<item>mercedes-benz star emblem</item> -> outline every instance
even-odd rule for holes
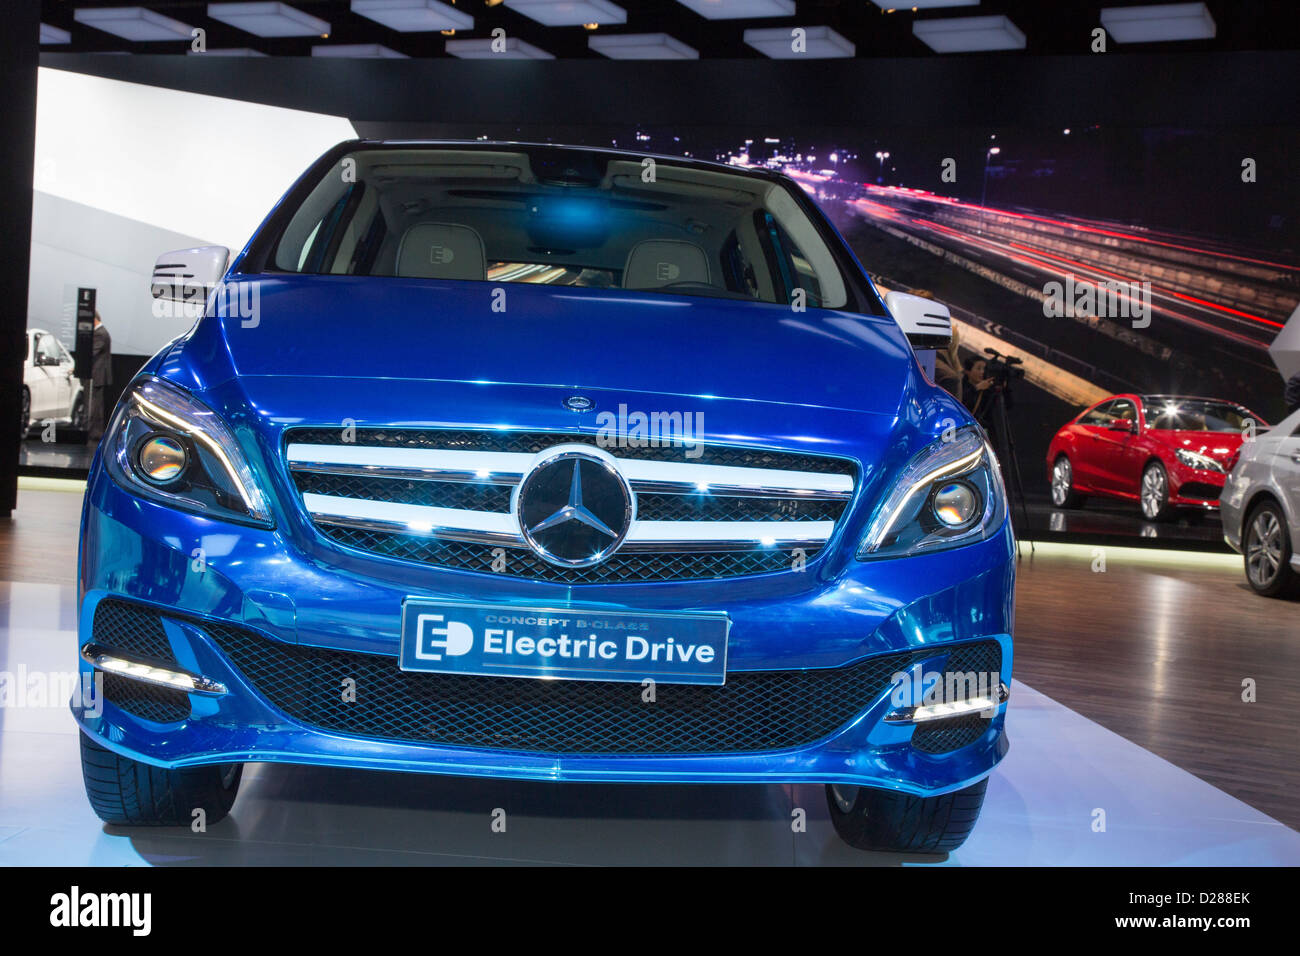
[[[553,564],[566,567],[588,567],[599,563],[614,553],[623,542],[631,525],[634,511],[634,499],[629,485],[617,469],[611,456],[581,445],[554,447],[527,473],[516,492],[515,512],[525,540],[539,556]]]

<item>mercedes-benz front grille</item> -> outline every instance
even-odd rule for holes
[[[337,429],[293,428],[286,434],[285,457],[305,510],[319,533],[338,544],[387,557],[440,567],[571,584],[671,581],[727,577],[789,570],[814,559],[831,538],[851,499],[857,483],[856,463],[844,458],[723,445],[602,443],[594,433],[555,433],[468,429]],[[568,446],[608,464],[635,502],[623,529],[582,507],[582,489],[576,486],[554,520],[536,522],[537,529],[566,519],[610,534],[608,554],[590,563],[558,560],[521,527],[516,491],[556,446]],[[581,484],[574,465],[555,479],[568,491],[568,474]]]

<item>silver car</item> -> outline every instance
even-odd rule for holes
[[[1227,481],[1220,501],[1225,540],[1235,550],[1243,554],[1247,580],[1255,591],[1265,596],[1276,597],[1300,593],[1300,411],[1296,411],[1275,426],[1243,444],[1240,456]]]

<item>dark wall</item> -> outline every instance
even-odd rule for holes
[[[1205,127],[1295,125],[1300,116],[1300,57],[1291,52],[1111,54],[1068,56],[1009,55],[808,61],[712,60],[673,62],[581,60],[532,61],[346,60],[303,57],[231,60],[198,56],[43,54],[42,65],[118,79],[372,121],[463,124],[547,123],[557,126],[621,123],[692,125],[768,123],[785,128],[855,126],[1079,125],[1083,121],[1110,125],[1157,126],[1174,123]],[[221,146],[220,130],[211,130],[213,149]]]
[[[3,78],[4,107],[0,112],[0,157],[5,175],[0,194],[0,278],[0,384],[0,517],[8,517],[16,504],[21,386],[26,348],[26,310],[30,257],[30,243],[33,191],[35,117],[39,22],[39,6],[34,3],[7,4],[4,11],[4,29],[0,31],[0,74]]]

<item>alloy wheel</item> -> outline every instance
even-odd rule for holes
[[[1142,480],[1141,493],[1141,506],[1144,516],[1150,519],[1154,519],[1159,516],[1165,505],[1166,499],[1166,480],[1163,470],[1153,465],[1144,472]]]
[[[1246,549],[1247,574],[1258,588],[1266,588],[1272,584],[1282,566],[1282,528],[1273,510],[1265,509],[1259,512],[1251,523],[1247,538]]]
[[[1072,482],[1072,468],[1068,459],[1061,456],[1053,466],[1051,490],[1052,502],[1058,507],[1063,507],[1069,498]]]

